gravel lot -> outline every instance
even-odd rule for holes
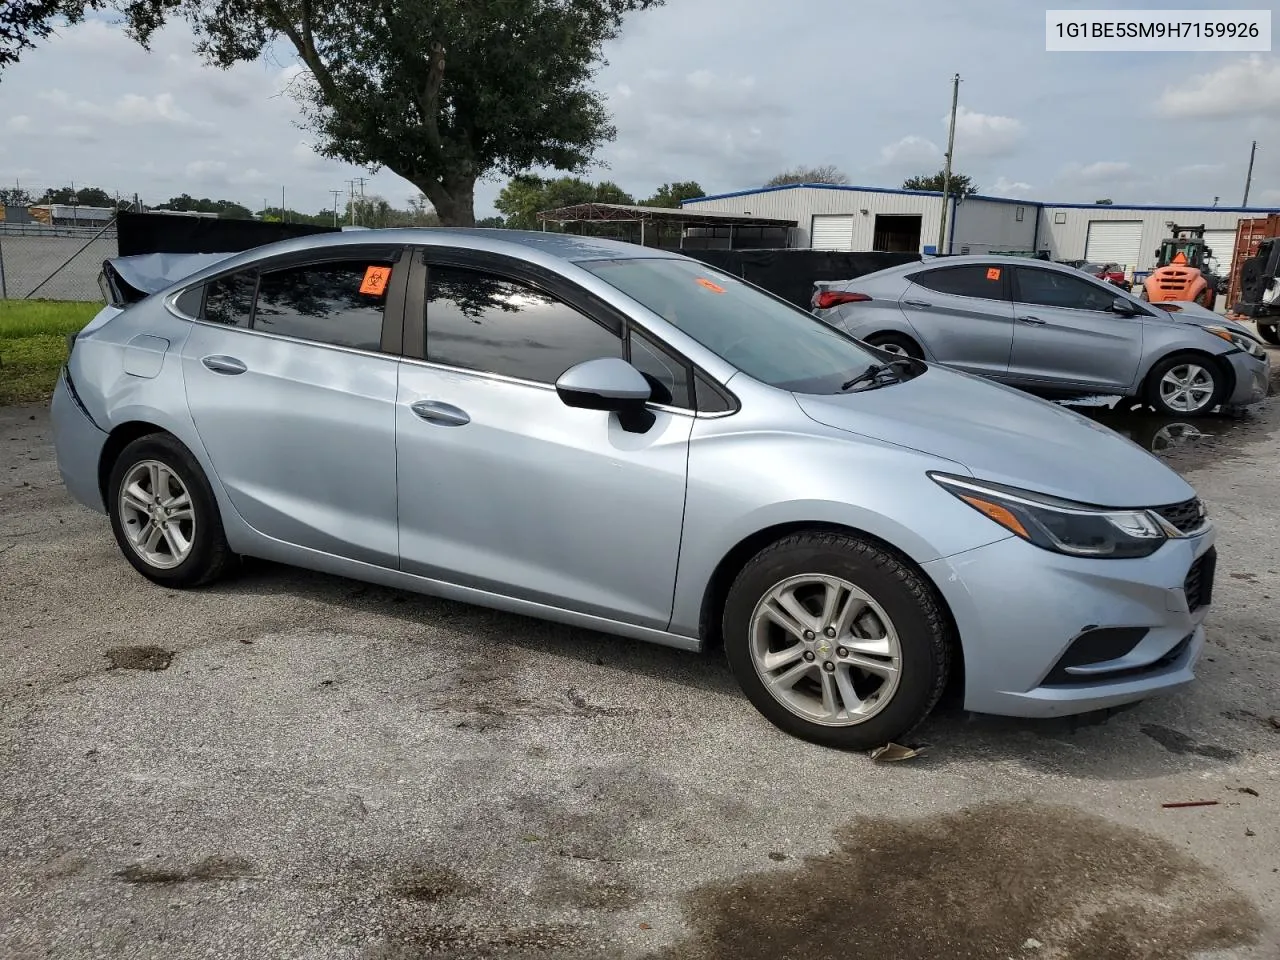
[[[827,958],[1149,958],[1280,957],[1280,401],[1272,400],[1239,425],[1169,456],[1203,494],[1220,526],[1218,582],[1202,679],[1190,692],[1103,718],[1039,723],[971,717],[950,705],[922,731],[926,757],[887,765],[793,741],[766,724],[739,694],[720,656],[701,657],[256,562],[236,580],[196,594],[167,591],[145,582],[120,558],[105,521],[72,503],[58,481],[44,408],[0,408],[0,957],[329,958],[487,957]],[[1217,805],[1165,810],[1165,801],[1214,800]]]

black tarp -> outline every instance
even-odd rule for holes
[[[122,211],[117,215],[118,252],[121,257],[155,253],[234,253],[281,240],[336,231],[329,227],[250,220],[211,218]]]
[[[797,249],[719,250],[694,250],[684,249],[682,253],[740,277],[805,309],[809,308],[814,282],[850,279],[903,263],[920,260],[920,254],[904,253],[850,252]]]

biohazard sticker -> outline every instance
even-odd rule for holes
[[[714,293],[723,294],[727,291],[717,284],[705,278],[697,278],[697,284]]]
[[[391,274],[391,268],[383,266],[370,266],[366,270],[362,283],[358,293],[375,296],[380,296],[384,294]]]
[[[986,273],[986,277],[988,280],[995,281],[999,280],[1001,275],[1001,269],[997,267],[992,267],[987,269]]]

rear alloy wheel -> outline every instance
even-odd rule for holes
[[[1274,324],[1257,324],[1257,331],[1262,340],[1273,345],[1280,345],[1280,329]]]
[[[125,447],[113,466],[108,485],[108,501],[112,530],[126,559],[145,577],[168,587],[192,587],[211,582],[223,575],[236,559],[227,543],[213,493],[197,461],[180,441],[167,434],[154,434],[137,439]]]
[[[923,360],[923,352],[917,343],[908,336],[890,332],[885,332],[872,335],[865,338],[864,342],[894,355]]]
[[[1152,370],[1148,380],[1148,400],[1158,413],[1168,416],[1204,415],[1220,403],[1225,380],[1213,360],[1191,356],[1174,356],[1159,362]]]
[[[740,686],[758,709],[779,728],[802,739],[837,748],[869,749],[906,735],[928,716],[946,684],[951,652],[947,621],[935,595],[921,574],[886,549],[850,534],[808,533],[788,537],[761,551],[741,572],[727,597],[723,624],[727,657]]]

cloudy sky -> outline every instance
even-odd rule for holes
[[[1018,0],[893,0],[668,0],[666,7],[632,17],[597,78],[613,109],[618,135],[588,176],[612,179],[640,198],[665,181],[694,179],[711,193],[747,188],[794,164],[835,164],[860,185],[899,186],[905,176],[940,169],[952,73],[962,75],[955,164],[987,193],[1047,200],[1194,203],[1240,204],[1251,139],[1260,141],[1250,203],[1280,206],[1280,53],[1045,53],[1044,6]],[[315,156],[285,89],[298,68],[283,54],[221,72],[197,61],[185,28],[166,27],[147,54],[105,21],[92,21],[62,31],[0,76],[0,182],[33,186],[91,184],[156,203],[179,193],[233,199],[255,208],[279,202],[282,185],[290,207],[313,211],[333,203],[329,191],[366,172]],[[364,185],[402,208],[417,191],[384,169]],[[501,184],[492,181],[477,190],[477,216],[486,215]],[[1123,6],[1171,8],[1190,4],[1129,0]],[[1241,6],[1198,0],[1194,7]]]

